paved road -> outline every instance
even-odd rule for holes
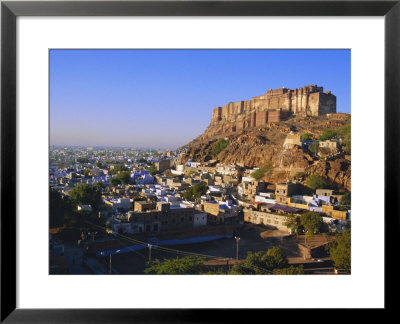
[[[78,247],[76,244],[72,243],[66,243],[64,247],[64,252],[67,259],[67,263],[68,271],[69,274],[88,274],[92,273],[83,265],[83,249]]]

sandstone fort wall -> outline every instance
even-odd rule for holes
[[[241,101],[228,103],[222,107],[218,107],[213,110],[211,122],[204,136],[212,136],[218,133],[233,131],[237,131],[249,127],[261,126],[273,122],[278,122],[286,119],[291,115],[318,116],[332,113],[336,113],[336,96],[329,91],[323,92],[323,88],[316,85],[303,86],[305,87],[291,90],[287,88],[274,89],[270,89],[263,95],[254,97],[250,100]]]

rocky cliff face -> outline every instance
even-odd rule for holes
[[[185,163],[189,159],[200,162],[204,162],[214,159],[226,164],[237,164],[246,167],[261,167],[270,161],[273,165],[275,171],[264,180],[272,183],[290,178],[299,171],[308,174],[318,174],[326,178],[330,185],[339,188],[351,189],[351,170],[350,161],[344,159],[344,154],[340,154],[326,161],[320,161],[311,155],[309,151],[298,146],[294,145],[290,147],[284,148],[283,144],[288,134],[292,131],[299,134],[310,133],[316,138],[321,135],[324,129],[333,129],[341,127],[347,123],[349,116],[345,114],[334,114],[330,116],[306,117],[298,117],[275,123],[271,123],[262,127],[256,127],[209,137],[200,136],[187,145],[185,154],[181,157],[181,163]],[[229,142],[228,146],[216,156],[212,154],[213,143],[219,138],[226,138]]]

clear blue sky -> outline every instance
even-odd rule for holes
[[[50,50],[50,145],[115,146],[174,149],[185,144],[199,135],[205,130],[211,119],[212,109],[232,101],[247,100],[264,93],[269,89],[285,87],[292,89],[312,84],[317,84],[337,96],[337,111],[350,113],[350,70],[351,57],[350,50]]]

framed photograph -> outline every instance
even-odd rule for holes
[[[396,1],[91,1],[1,1],[1,320],[8,323],[35,322],[195,322],[211,320],[204,310],[214,309],[213,321],[223,321],[243,310],[334,308],[362,308],[389,309],[392,305],[388,286],[392,241],[399,229],[392,214],[398,215],[398,168],[400,4]]]

